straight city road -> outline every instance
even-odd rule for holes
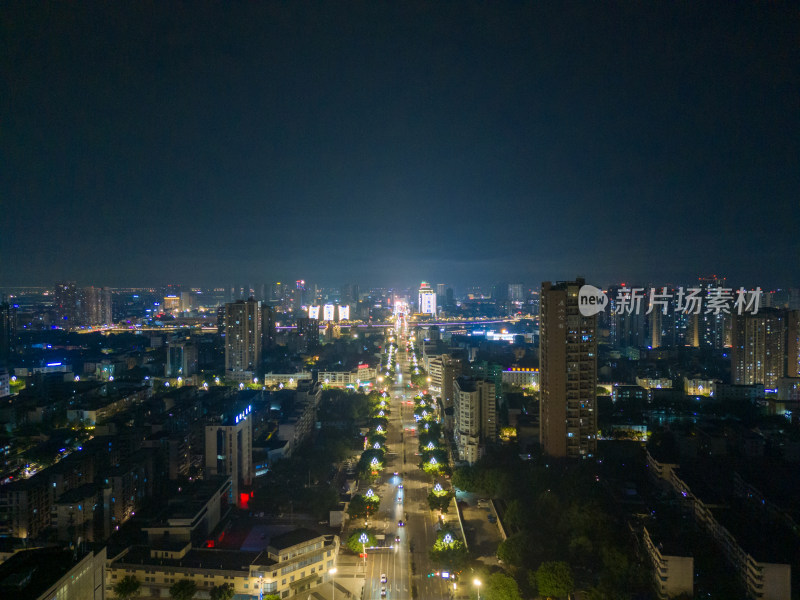
[[[397,339],[398,376],[389,391],[391,412],[387,437],[387,456],[381,484],[373,491],[381,497],[381,508],[369,525],[386,536],[386,545],[394,545],[392,549],[369,550],[366,562],[365,599],[380,599],[382,588],[386,590],[386,599],[410,599],[412,586],[416,586],[416,597],[422,600],[446,600],[450,598],[449,583],[438,577],[427,577],[434,570],[429,561],[428,552],[436,538],[437,519],[428,506],[427,497],[431,486],[428,476],[419,469],[418,444],[412,404],[415,391],[405,386],[410,379],[410,358],[405,350],[406,336],[402,330]],[[382,584],[380,576],[385,574],[387,582]],[[401,520],[405,526],[398,526]],[[394,541],[397,536],[400,543]]]

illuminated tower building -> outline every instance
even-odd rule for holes
[[[543,282],[540,300],[541,317],[540,324],[540,421],[541,441],[545,452],[550,456],[574,458],[591,456],[596,453],[597,414],[596,409],[596,316],[586,317],[579,313],[578,292],[584,282],[583,278],[572,282]]]
[[[696,316],[695,322],[696,332],[691,341],[703,346],[710,346],[716,349],[720,349],[732,343],[731,334],[731,316],[722,312],[718,314],[704,312]],[[727,278],[714,275],[703,277],[698,277],[698,283],[705,296],[712,294],[715,288],[725,288]]]
[[[293,304],[293,310],[297,312],[301,310],[302,306],[306,304],[306,282],[303,280],[297,280],[295,294]]]
[[[82,324],[90,326],[108,325],[113,322],[112,313],[112,307],[111,290],[108,288],[87,287],[82,289],[83,301],[82,305],[83,311],[82,319]]]
[[[311,352],[319,346],[319,319],[300,318],[296,320],[296,335],[298,339],[298,349],[302,352]]]
[[[429,314],[435,316],[436,312],[436,293],[430,286],[428,283],[423,281],[419,290],[418,305],[420,314]]]
[[[454,392],[455,436],[460,458],[472,465],[484,454],[486,444],[497,441],[497,429],[496,404],[494,384],[486,379],[459,376],[454,383]]]
[[[252,447],[252,420],[251,407],[249,406],[225,415],[219,422],[205,427],[205,464],[206,476],[226,475],[231,477],[232,482],[230,503],[242,507],[246,507],[249,496],[243,489],[251,485],[254,474]]]
[[[786,377],[800,377],[800,310],[791,310],[787,316],[787,364]]]
[[[0,366],[8,361],[16,345],[16,310],[15,306],[6,301],[0,302]]]
[[[56,284],[54,298],[54,308],[59,326],[64,329],[73,329],[80,326],[81,300],[81,292],[74,282],[61,282]]]
[[[662,346],[663,318],[663,314],[661,310],[653,310],[647,317],[648,319],[649,333],[649,347],[654,349]]]
[[[225,305],[225,368],[230,377],[239,380],[244,380],[252,378],[260,364],[262,345],[262,320],[261,302],[251,299],[246,301],[242,300]]]
[[[611,345],[618,349],[629,348],[640,348],[650,344],[645,344],[645,319],[646,305],[643,299],[642,308],[639,312],[634,311],[630,313],[626,311],[618,312],[618,300],[620,293],[632,289],[623,283],[619,286],[610,286],[607,292],[609,303],[608,309],[603,313],[603,318],[607,320]]]
[[[787,316],[785,311],[778,309],[763,308],[756,314],[746,313],[742,315],[734,314],[732,321],[732,354],[731,371],[732,383],[741,385],[762,384],[768,389],[777,389],[778,379],[784,376],[786,357],[786,336]]]
[[[523,287],[521,283],[512,283],[508,285],[508,300],[514,303],[519,303],[524,301],[523,291]]]

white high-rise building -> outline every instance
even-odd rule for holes
[[[419,300],[418,305],[420,314],[427,314],[436,315],[436,293],[430,286],[428,283],[423,281],[419,290]]]
[[[232,483],[229,501],[231,505],[235,504],[239,506],[246,505],[247,497],[242,488],[248,488],[252,483],[254,472],[252,450],[252,406],[247,406],[234,413],[225,415],[219,423],[205,426],[205,467],[207,476],[227,475],[231,477]]]
[[[495,442],[497,438],[496,404],[494,384],[487,380],[461,376],[456,379],[454,385],[455,435],[460,459],[473,464],[481,457],[485,450],[486,444]]]

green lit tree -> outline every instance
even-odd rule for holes
[[[428,495],[428,502],[431,510],[440,510],[444,513],[447,513],[451,501],[454,496],[453,492],[444,490],[441,492],[431,491]]]
[[[486,584],[485,591],[481,596],[487,600],[522,600],[517,582],[512,577],[501,572],[497,572],[490,575]]]
[[[462,570],[466,565],[468,558],[468,552],[464,543],[460,540],[456,539],[451,532],[444,531],[439,533],[435,542],[429,552],[429,558],[432,564],[456,572]]]
[[[349,550],[359,555],[364,550],[364,546],[371,547],[376,545],[376,539],[374,534],[372,531],[365,529],[357,529],[352,532],[348,538],[346,544]],[[367,543],[362,543],[362,535],[366,535]]]

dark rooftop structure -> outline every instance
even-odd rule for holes
[[[78,553],[60,548],[43,548],[19,552],[0,565],[0,598],[18,600],[36,600],[53,586],[72,569],[86,557],[87,553]]]
[[[269,545],[270,549],[280,550],[304,543],[323,536],[319,532],[306,528],[300,528],[274,537],[270,541]]]
[[[182,558],[174,558],[152,557],[151,546],[133,546],[121,557],[117,558],[115,562],[120,564],[143,565],[165,565],[189,569],[219,570],[228,571],[248,571],[251,564],[270,565],[274,563],[265,553],[249,551],[210,549],[191,549]]]

